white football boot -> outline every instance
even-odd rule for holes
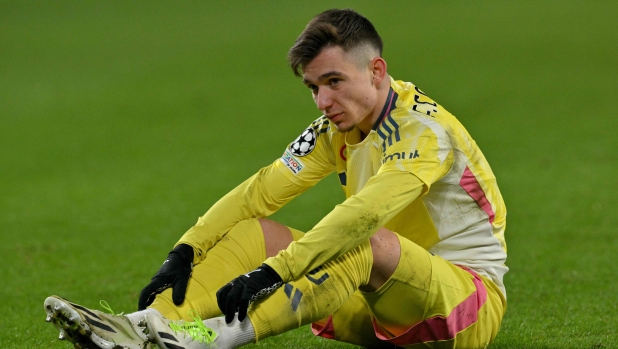
[[[59,340],[68,340],[73,343],[75,348],[86,349],[147,349],[156,348],[149,342],[147,337],[137,325],[132,323],[125,315],[114,315],[91,309],[78,305],[57,296],[49,296],[44,303],[44,307],[47,314],[46,321],[52,322],[59,331]]]
[[[146,333],[149,339],[163,349],[230,349],[239,347],[246,344],[253,343],[255,339],[255,333],[252,325],[248,318],[241,323],[235,318],[233,322],[229,324],[225,323],[224,317],[218,317],[201,321],[196,317],[193,318],[197,321],[189,322],[181,320],[173,321],[154,313],[150,313],[145,316],[145,320],[147,328]]]

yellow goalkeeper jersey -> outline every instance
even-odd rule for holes
[[[471,268],[491,278],[506,296],[502,278],[509,269],[505,266],[506,246],[504,236],[506,209],[491,168],[475,142],[456,118],[412,84],[391,79],[391,90],[379,118],[368,135],[363,140],[359,129],[341,133],[323,116],[314,121],[302,134],[287,147],[281,157],[237,187],[216,203],[178,242],[191,245],[196,252],[195,263],[199,262],[213,245],[237,222],[243,219],[266,217],[335,170],[347,200],[336,207],[302,238],[266,261],[286,282],[294,279],[356,247],[383,226],[453,263]]]

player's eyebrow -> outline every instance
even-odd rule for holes
[[[344,74],[340,72],[336,71],[330,71],[319,76],[317,80],[320,81],[322,81],[329,78],[333,76],[343,76]],[[303,78],[303,83],[307,85],[312,83],[311,81],[305,78]]]
[[[335,71],[331,71],[326,73],[318,77],[318,80],[324,80],[330,77],[335,76],[342,76],[343,74],[343,73]]]

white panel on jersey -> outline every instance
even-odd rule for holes
[[[419,115],[412,110],[411,115],[415,117],[418,121],[431,129],[437,138],[439,149],[438,154],[438,158],[440,161],[440,165],[442,165],[446,159],[451,149],[451,145],[449,139],[449,137],[446,131],[441,125],[428,117]]]

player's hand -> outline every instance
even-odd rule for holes
[[[138,310],[143,310],[153,302],[156,295],[168,288],[172,287],[172,299],[175,305],[179,305],[184,302],[188,281],[192,272],[194,252],[191,246],[184,244],[180,244],[173,249],[169,254],[161,267],[151,280],[151,281],[141,292],[138,304]]]
[[[238,311],[238,320],[243,321],[246,317],[248,308],[251,303],[273,292],[282,285],[282,278],[269,266],[263,263],[260,267],[246,274],[240,276],[230,282],[217,291],[217,302],[220,309],[225,316],[226,323],[231,323],[234,318],[236,311]]]

